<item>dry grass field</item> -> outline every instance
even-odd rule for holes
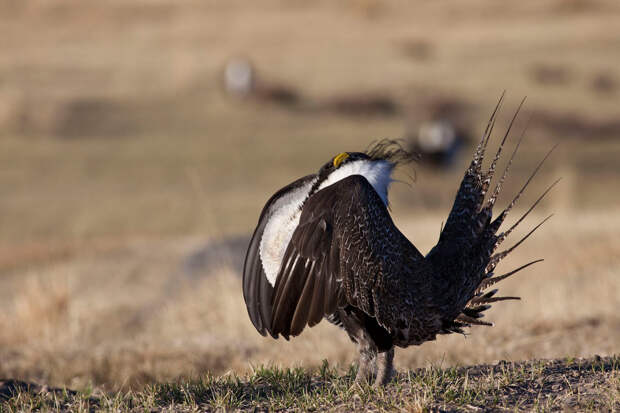
[[[260,337],[249,321],[241,295],[237,248],[213,267],[188,273],[185,263],[192,254],[219,240],[250,234],[267,197],[294,178],[312,172],[338,152],[362,149],[378,137],[405,138],[439,101],[464,107],[469,129],[478,137],[502,90],[508,90],[508,100],[498,125],[504,128],[523,94],[528,96],[525,112],[517,123],[514,139],[530,119],[526,140],[499,205],[504,205],[549,147],[560,145],[513,214],[513,221],[557,176],[564,179],[514,239],[549,213],[556,215],[501,265],[506,271],[536,257],[546,260],[500,286],[504,294],[524,297],[522,301],[497,304],[488,316],[495,328],[473,328],[469,336],[442,337],[436,342],[397,351],[396,364],[400,372],[432,366],[446,368],[507,360],[609,356],[620,352],[620,27],[620,7],[616,1],[557,0],[498,3],[491,0],[432,2],[352,0],[337,3],[143,0],[96,2],[0,1],[0,377],[82,389],[93,386],[104,391],[140,389],[147,385],[209,374],[246,374],[260,365],[317,368],[325,358],[344,375],[357,352],[344,333],[325,323],[288,342]],[[438,170],[421,163],[399,174],[404,183],[392,186],[393,214],[398,226],[424,253],[434,245],[471,151],[467,147],[452,168]],[[300,97],[296,104],[256,97],[238,99],[225,94],[221,82],[226,60],[242,55],[252,60],[264,85],[283,85]],[[381,95],[397,106],[393,113],[344,113],[335,102],[364,100]]]

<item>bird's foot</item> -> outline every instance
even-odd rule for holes
[[[392,368],[390,371],[387,371],[382,374],[377,374],[376,378],[375,379],[373,385],[374,388],[378,388],[386,385],[391,382],[396,375],[396,370]]]

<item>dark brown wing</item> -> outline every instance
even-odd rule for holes
[[[295,231],[284,256],[283,263],[274,288],[274,292],[272,315],[272,334],[282,334],[286,339],[291,335],[299,335],[306,325],[312,326],[320,322],[324,315],[335,312],[338,299],[339,286],[337,280],[339,273],[339,263],[338,244],[334,239],[332,216],[329,211],[316,215],[312,214],[301,222]]]
[[[395,258],[386,252],[393,249],[392,241],[398,246],[406,242],[411,248],[395,249],[418,255],[411,257],[422,259],[421,255],[395,227],[383,202],[368,181],[361,175],[352,175],[316,193],[306,201],[299,223],[286,250],[274,288],[271,330],[272,335],[282,334],[286,338],[300,334],[306,325],[313,326],[325,316],[334,313],[339,306],[352,305],[372,316],[375,311],[373,296],[377,278],[382,276],[381,269],[396,268],[386,261]]]
[[[243,294],[250,319],[260,334],[265,335],[270,331],[272,309],[271,308],[273,288],[267,279],[263,265],[260,256],[260,245],[265,227],[274,213],[277,213],[278,205],[278,200],[294,191],[310,184],[316,177],[316,175],[309,175],[299,179],[275,193],[267,202],[260,216],[258,224],[251,239],[246,256],[244,264],[243,277]]]

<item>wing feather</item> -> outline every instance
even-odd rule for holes
[[[271,296],[273,289],[269,283],[264,272],[260,259],[259,249],[262,233],[266,224],[266,220],[263,220],[258,226],[250,242],[244,265],[243,288],[244,298],[250,318],[252,322],[261,335],[266,335],[270,328],[271,302]]]
[[[280,334],[287,338],[300,334],[306,325],[313,326],[326,316],[334,313],[339,306],[360,302],[373,303],[371,296],[373,281],[377,274],[364,270],[370,268],[388,268],[383,261],[390,258],[382,249],[391,241],[408,243],[411,247],[402,250],[421,261],[422,256],[394,226],[385,205],[366,178],[359,175],[352,175],[319,191],[308,199],[304,205],[299,224],[292,236],[284,256],[285,265],[280,268],[274,288],[274,295],[271,334]],[[343,244],[352,232],[356,232],[357,240],[364,240],[348,247],[344,256]],[[375,231],[378,227],[388,240],[375,236],[367,238],[368,231]],[[352,291],[344,291],[344,283],[354,286]],[[359,230],[361,224],[365,226],[364,232]],[[369,308],[369,314],[374,312],[374,308]],[[402,238],[394,241],[399,234]]]
[[[314,285],[317,277],[307,276],[304,287],[296,307],[291,324],[291,335],[299,335],[308,322],[310,317],[310,306],[314,289]],[[309,270],[309,274],[312,274],[317,261],[312,261],[311,266]]]
[[[271,332],[272,301],[274,288],[268,281],[263,264],[260,257],[260,245],[266,226],[271,218],[278,209],[278,200],[296,190],[309,185],[316,179],[316,175],[309,175],[299,179],[275,193],[267,202],[261,213],[258,223],[250,242],[244,264],[243,275],[243,294],[249,316],[253,324],[260,334],[265,335]]]
[[[323,260],[318,272],[312,274],[315,279],[315,283],[309,310],[309,325],[312,326],[318,324],[322,319],[324,315],[325,298],[325,276],[326,272],[325,267],[325,261]]]

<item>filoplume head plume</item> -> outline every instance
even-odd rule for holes
[[[372,160],[386,160],[394,164],[395,166],[408,164],[413,162],[419,160],[419,155],[416,154],[409,151],[404,148],[400,140],[382,139],[371,143],[365,152]]]

